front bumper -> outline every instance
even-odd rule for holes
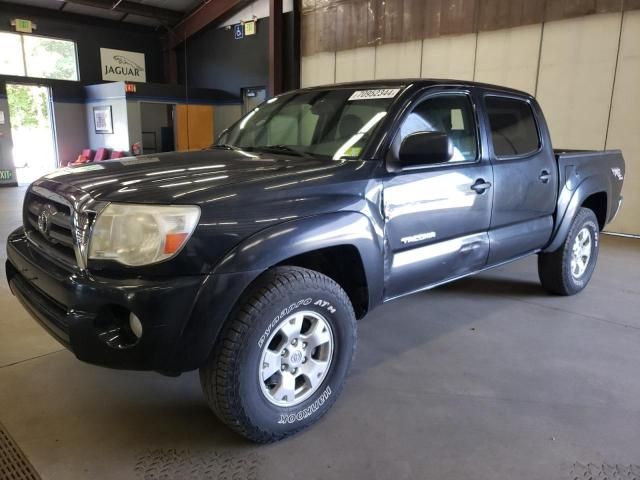
[[[112,368],[159,371],[173,374],[199,367],[208,355],[226,317],[235,302],[253,276],[247,274],[227,275],[198,275],[148,279],[134,278],[105,278],[63,267],[44,256],[27,240],[21,228],[10,234],[7,244],[6,274],[11,290],[31,315],[53,336],[83,361]],[[129,343],[109,342],[119,325],[126,330],[130,311],[139,318],[143,326],[143,333],[139,340],[128,336]]]

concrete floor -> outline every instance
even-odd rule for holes
[[[603,235],[598,268],[588,289],[574,298],[548,297],[538,285],[535,257],[460,282],[384,305],[359,324],[359,351],[344,393],[331,412],[317,425],[301,435],[274,445],[255,447],[224,428],[209,411],[201,394],[196,372],[173,379],[150,373],[113,371],[81,363],[49,337],[20,307],[1,278],[0,288],[0,419],[44,479],[220,478],[315,479],[572,479],[606,464],[635,469],[640,456],[640,241]],[[23,190],[0,189],[0,248],[4,256],[6,234],[20,223],[20,204]]]

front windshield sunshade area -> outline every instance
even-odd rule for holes
[[[287,94],[275,97],[253,110],[221,137],[219,143],[251,151],[281,152],[299,156],[317,156],[335,159],[359,159],[375,128],[385,116],[394,97],[400,92],[400,88],[386,89],[345,89],[317,90],[301,93]]]

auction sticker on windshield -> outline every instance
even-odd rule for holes
[[[386,99],[393,98],[397,95],[400,90],[398,87],[394,89],[380,89],[360,90],[356,91],[349,97],[349,101],[359,100],[380,99]]]

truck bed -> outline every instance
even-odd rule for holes
[[[554,149],[554,153],[558,164],[559,176],[559,188],[558,211],[562,213],[576,189],[588,182],[594,182],[601,186],[607,197],[607,213],[605,223],[609,222],[615,215],[620,204],[622,183],[625,173],[625,165],[621,150],[588,150]]]

